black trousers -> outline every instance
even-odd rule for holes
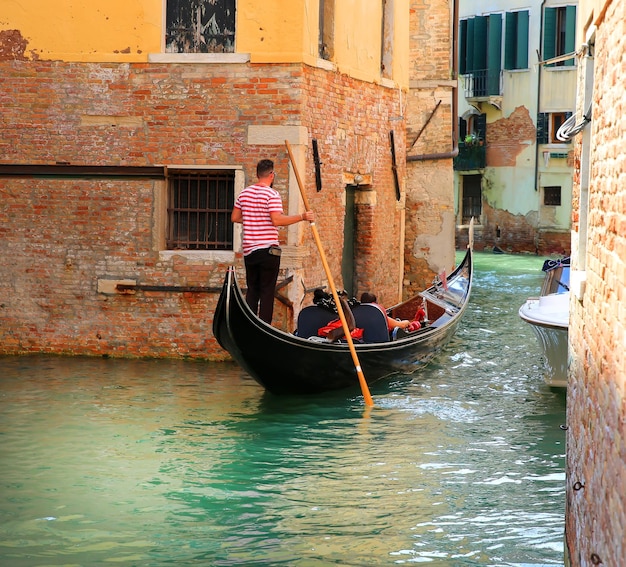
[[[258,315],[262,320],[270,324],[272,320],[274,303],[274,294],[280,266],[280,257],[269,254],[269,248],[265,248],[253,252],[243,257],[246,270],[246,280],[247,286],[246,301],[254,313]]]

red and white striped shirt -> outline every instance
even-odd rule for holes
[[[282,201],[279,193],[271,187],[256,184],[246,187],[240,194],[233,205],[241,210],[243,221],[243,254],[247,255],[256,250],[270,247],[272,245],[278,245],[278,231],[272,222],[270,213],[275,212],[283,213]]]

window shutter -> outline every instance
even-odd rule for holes
[[[464,118],[459,118],[459,140],[463,141],[465,138],[467,134],[467,122]]]
[[[474,117],[474,129],[479,138],[486,141],[486,114],[481,114]]]
[[[505,57],[504,68],[508,70],[516,68],[515,63],[516,58],[517,34],[517,20],[518,12],[507,12],[505,20]]]
[[[576,6],[566,6],[566,26],[565,49],[565,53],[571,53],[575,51],[575,42],[576,20]],[[575,58],[565,60],[564,65],[569,66],[573,66],[575,63]]]
[[[548,144],[548,131],[549,115],[546,113],[539,113],[537,117],[537,144]]]
[[[473,71],[482,70],[487,70],[487,45],[486,41],[487,35],[487,17],[479,17],[474,18],[474,34],[472,38],[473,44]]]
[[[488,63],[487,67],[488,71],[488,95],[500,95],[500,89],[501,54],[502,34],[502,14],[490,14],[488,22]]]
[[[466,55],[466,73],[470,73],[475,70],[474,59],[474,53],[473,49],[474,43],[474,38],[475,22],[473,18],[467,20]]]
[[[468,24],[467,20],[461,20],[459,23],[459,55],[458,53],[459,61],[459,74],[463,75],[467,73],[467,28]]]
[[[516,69],[528,69],[529,23],[529,11],[522,11],[517,13],[517,35],[516,58]]]
[[[555,57],[556,51],[556,8],[546,8],[544,14],[543,45],[543,59],[544,61]]]

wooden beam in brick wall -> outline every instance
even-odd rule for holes
[[[0,164],[0,177],[29,177],[33,176],[52,177],[106,177],[110,178],[123,177],[144,177],[161,179],[165,178],[165,166],[109,166],[87,165],[74,165],[63,163],[46,165],[38,164]]]

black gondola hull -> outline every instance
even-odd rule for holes
[[[359,388],[358,378],[348,345],[318,342],[287,333],[268,325],[256,317],[247,306],[232,267],[227,272],[214,317],[213,332],[219,343],[246,372],[267,390],[275,394],[315,394],[347,388]],[[354,344],[364,376],[369,384],[394,374],[410,374],[427,364],[449,341],[456,331],[466,307],[471,286],[471,252],[469,248],[464,260],[448,279],[445,297],[450,298],[454,313],[441,326],[424,329],[398,340],[372,344]],[[442,291],[429,288],[426,292]]]

